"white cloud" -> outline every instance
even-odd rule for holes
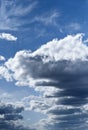
[[[0,55],[0,61],[5,61],[5,57]]]
[[[46,114],[51,119],[47,124],[50,129],[51,130],[58,130],[59,127],[62,130],[65,128],[71,129],[73,122],[73,129],[75,129],[75,123],[78,124],[78,128],[83,125],[84,126],[85,125],[85,121],[88,117],[87,110],[88,87],[88,47],[82,39],[83,38],[83,34],[79,34],[75,35],[68,35],[68,36],[64,38],[59,40],[55,39],[41,46],[40,48],[33,52],[25,50],[17,52],[15,56],[14,57],[9,59],[4,65],[0,67],[0,74],[1,78],[5,78],[7,81],[14,80],[16,83],[16,85],[33,87],[35,91],[39,91],[41,93],[41,97],[37,97],[29,99],[29,104],[29,110],[32,110]],[[28,100],[28,98],[26,98],[22,101]],[[43,129],[47,130],[47,128]],[[72,121],[75,120],[75,122]],[[47,118],[45,121],[46,122]],[[64,121],[64,126],[63,124]]]
[[[17,39],[18,38],[12,35],[13,34],[5,33],[0,33],[0,39],[3,39],[9,41],[16,41]]]
[[[75,60],[79,59],[83,60],[87,60],[87,58],[86,58],[88,55],[88,48],[85,44],[84,45],[82,40],[83,34],[78,34],[76,35],[69,35],[63,39],[60,40],[56,39],[53,40],[42,46],[37,50],[33,53],[33,56],[39,55],[44,56],[43,59],[43,61],[50,61],[48,60],[52,61],[65,60]]]
[[[0,66],[0,79],[4,78],[3,77],[8,81],[12,81],[12,75],[10,74],[8,69],[3,66]]]

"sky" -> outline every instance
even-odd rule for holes
[[[88,0],[0,0],[0,130],[88,130]]]

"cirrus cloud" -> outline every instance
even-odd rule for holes
[[[14,0],[16,1],[12,0],[11,1],[7,0],[1,0],[0,3],[0,13],[1,11],[0,16],[0,30],[17,30],[24,25],[28,23],[29,20],[24,19],[24,16],[28,15],[28,14],[32,12],[30,11],[33,11],[37,5],[37,2],[35,1],[31,2],[33,1],[26,1],[24,5],[24,1],[23,3],[19,0]]]

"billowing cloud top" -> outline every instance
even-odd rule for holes
[[[82,43],[82,38],[83,34],[78,34],[75,36],[74,34],[73,36],[69,35],[63,39],[59,40],[58,39],[54,39],[54,40],[49,42],[45,45],[41,46],[38,50],[33,53],[34,56],[39,55],[48,57],[45,59],[51,61],[67,60],[72,60],[70,61],[79,59],[83,60],[87,58],[85,57],[88,56],[88,50],[87,46]]]
[[[0,39],[3,39],[9,41],[16,41],[17,39],[18,38],[12,35],[13,34],[5,33],[0,33]]]
[[[68,129],[79,130],[83,129],[86,130],[88,127],[87,121],[88,117],[88,81],[88,46],[82,41],[83,34],[78,34],[76,35],[69,35],[63,39],[59,40],[55,39],[42,46],[37,50],[33,52],[25,50],[17,52],[15,56],[14,57],[9,59],[4,65],[0,67],[0,78],[6,78],[6,80],[16,81],[16,85],[23,86],[29,86],[42,93],[42,97],[40,99],[38,98],[31,99],[30,104],[30,110],[32,109],[35,111],[41,112],[48,115],[48,119],[40,121],[42,128],[39,129],[50,130],[61,130]]]

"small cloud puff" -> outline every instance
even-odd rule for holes
[[[0,55],[0,61],[5,61],[5,57]]]
[[[0,33],[0,39],[3,39],[9,41],[16,41],[17,39],[18,38],[12,35],[13,34],[5,33]]]

